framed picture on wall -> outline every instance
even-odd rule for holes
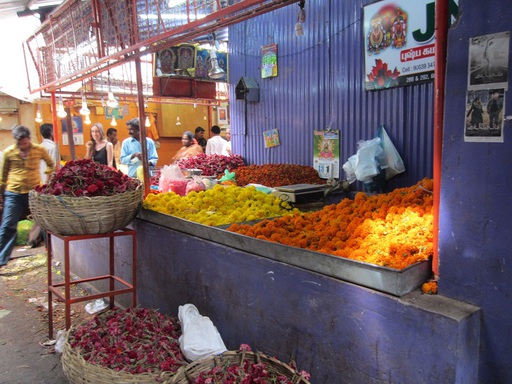
[[[223,125],[228,124],[228,121],[227,108],[223,107],[218,107],[217,110],[217,124],[219,125]]]

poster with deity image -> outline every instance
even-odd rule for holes
[[[313,154],[314,158],[313,167],[318,171],[320,178],[339,178],[339,161],[340,155],[339,151],[340,145],[340,135],[338,130],[325,130],[321,131],[313,131],[314,138],[313,143],[314,143]]]

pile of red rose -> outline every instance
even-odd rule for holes
[[[75,197],[86,196],[90,197],[97,196],[109,196],[134,190],[140,185],[140,181],[110,167],[100,164],[88,159],[68,161],[61,169],[52,176],[48,184],[36,187],[35,190],[41,193],[46,194],[69,196]]]
[[[117,309],[110,310],[93,318],[93,319],[71,331],[68,340],[70,347],[78,352],[83,359],[89,363],[116,371],[121,371],[133,374],[169,372],[175,373],[179,368],[187,364],[182,354],[178,339],[181,334],[181,326],[177,318],[161,314],[156,309],[138,308],[130,308],[125,310]]]
[[[241,166],[245,165],[243,158],[239,155],[233,154],[235,155],[227,156],[214,154],[210,155],[202,154],[198,154],[198,155],[191,157],[181,159],[176,162],[181,169],[200,169],[202,172],[201,176],[219,176],[223,175],[225,170],[232,171]]]

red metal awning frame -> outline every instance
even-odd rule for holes
[[[24,44],[24,50],[30,92],[49,92],[51,96],[55,131],[57,127],[55,92],[64,87],[85,80],[124,63],[135,62],[139,121],[143,122],[145,117],[141,57],[178,44],[188,42],[228,26],[283,7],[298,0],[228,0],[196,0],[182,0],[176,2],[172,0],[68,0],[59,7]],[[150,193],[149,168],[147,159],[146,128],[142,123],[140,127],[143,159],[145,194]],[[35,72],[37,81],[31,83],[31,76]],[[30,68],[27,58],[33,60]],[[70,144],[73,154],[73,144],[71,139]]]

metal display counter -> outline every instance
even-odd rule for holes
[[[164,227],[202,238],[220,244],[274,260],[279,261],[308,270],[387,293],[400,297],[421,286],[431,276],[431,262],[427,261],[414,264],[402,270],[397,270],[326,254],[295,247],[287,246],[250,237],[235,233],[216,227],[207,226],[150,210],[142,209],[139,214],[139,219],[148,221]]]

